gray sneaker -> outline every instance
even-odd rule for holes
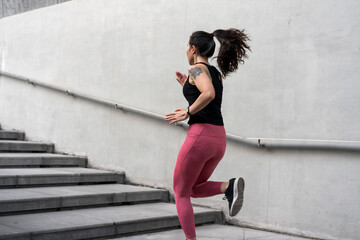
[[[240,210],[243,204],[244,191],[245,183],[243,178],[239,177],[240,178],[233,178],[229,180],[229,185],[225,192],[225,197],[222,199],[227,199],[229,203],[229,215],[231,216],[235,216]]]

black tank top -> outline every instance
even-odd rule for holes
[[[224,125],[221,110],[222,97],[223,87],[220,78],[220,73],[215,67],[208,64],[201,62],[197,62],[206,65],[210,73],[215,91],[215,98],[206,106],[201,110],[194,114],[189,117],[188,123],[189,125],[195,123],[206,123],[223,126]],[[196,86],[189,83],[189,75],[183,87],[183,93],[190,106],[194,103],[201,93]]]

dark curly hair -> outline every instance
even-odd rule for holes
[[[217,62],[222,74],[224,78],[229,75],[229,73],[236,71],[239,63],[244,63],[244,58],[248,58],[247,50],[251,51],[250,47],[247,42],[251,40],[248,35],[244,33],[245,29],[241,30],[233,28],[231,28],[227,30],[220,29],[216,30],[212,33],[208,33],[204,31],[197,31],[192,33],[189,40],[189,44],[196,47],[198,51],[200,56],[209,58],[214,54],[215,48],[215,42],[213,38],[215,36],[220,43],[220,47],[219,52],[217,57]]]

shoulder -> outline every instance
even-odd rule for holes
[[[190,78],[197,79],[195,78],[203,74],[204,73],[205,75],[209,75],[209,72],[207,66],[202,64],[196,64],[191,66],[190,66],[188,70],[189,70],[189,75],[192,77]]]

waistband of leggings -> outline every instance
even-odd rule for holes
[[[197,135],[216,136],[225,136],[226,138],[226,132],[224,126],[220,125],[216,125],[205,123],[194,123],[190,125],[188,131],[188,135]]]

